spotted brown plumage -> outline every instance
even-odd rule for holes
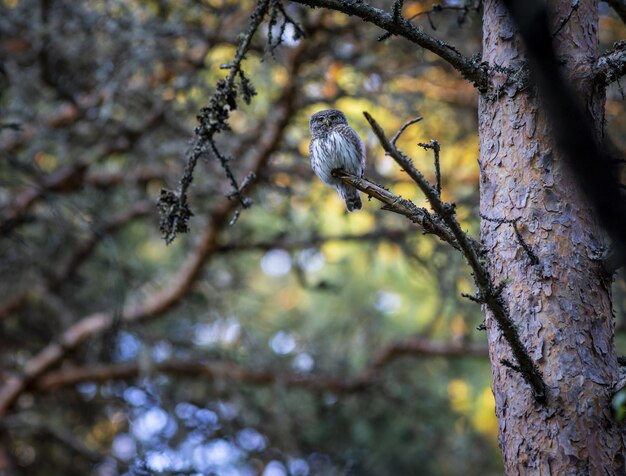
[[[344,183],[331,175],[332,170],[339,168],[358,176],[362,176],[365,168],[365,146],[358,134],[350,127],[345,116],[341,111],[330,109],[317,112],[310,117],[310,128],[312,139],[309,148],[311,163],[314,172],[324,183],[336,189],[346,204],[348,211],[354,211],[362,208],[362,204],[358,190]]]

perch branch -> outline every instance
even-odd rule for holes
[[[418,224],[426,234],[434,234],[447,243],[459,250],[459,246],[450,230],[436,217],[432,216],[426,209],[417,207],[414,203],[409,200],[396,195],[382,187],[364,178],[348,173],[341,169],[337,169],[332,172],[333,176],[340,179],[345,183],[354,187],[371,197],[375,198],[385,204],[383,209],[405,216],[414,223]]]
[[[473,272],[474,281],[485,304],[491,311],[511,349],[516,360],[522,376],[532,389],[535,399],[539,402],[545,402],[546,396],[546,387],[540,372],[521,341],[515,325],[510,318],[501,294],[502,289],[494,285],[487,269],[483,264],[479,255],[479,249],[475,247],[474,242],[462,229],[454,214],[454,206],[442,201],[437,191],[413,165],[411,160],[393,145],[386,136],[384,131],[380,126],[368,113],[364,112],[366,118],[384,150],[390,156],[404,169],[422,191],[430,203],[437,216],[443,221],[454,237]]]

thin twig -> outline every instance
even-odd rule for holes
[[[396,133],[393,137],[391,141],[391,143],[395,145],[397,141],[402,134],[407,128],[416,123],[421,121],[424,117],[419,116],[407,122],[402,125],[402,126]]]
[[[461,296],[468,299],[473,302],[477,303],[478,304],[484,304],[485,302],[484,298],[479,294],[475,295],[473,295],[465,293],[461,293]]]
[[[397,24],[402,16],[402,11],[404,0],[395,0],[392,9],[394,20]]]
[[[441,194],[441,183],[440,160],[440,143],[436,140],[431,140],[430,144],[422,143],[417,144],[425,149],[432,149],[434,153],[434,157],[435,179],[436,181],[435,186],[436,190],[439,195]]]
[[[557,36],[567,23],[568,23],[572,16],[574,12],[578,10],[579,6],[579,0],[572,0],[572,3],[571,8],[567,16],[563,19],[561,21],[557,29],[552,35],[553,38]]]
[[[407,19],[410,21],[422,15],[426,15],[431,27],[436,31],[436,27],[431,17],[432,14],[439,13],[446,10],[453,11],[459,11],[460,13],[457,22],[460,26],[464,23],[468,14],[471,10],[478,12],[480,9],[482,2],[480,0],[474,5],[471,4],[474,2],[468,1],[463,6],[434,4],[430,9],[419,12]]]

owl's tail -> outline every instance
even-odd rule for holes
[[[338,190],[345,202],[348,211],[351,212],[362,208],[362,202],[358,190],[352,187],[346,186],[344,183]]]

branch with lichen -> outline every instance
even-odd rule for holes
[[[116,308],[104,311],[92,313],[81,318],[60,333],[58,337],[49,343],[25,362],[21,370],[7,377],[0,386],[0,417],[7,414],[22,394],[37,384],[37,380],[58,364],[69,354],[90,338],[115,328],[119,323],[130,324],[159,317],[180,303],[191,291],[205,264],[216,251],[218,236],[227,223],[227,219],[237,204],[225,197],[212,208],[208,220],[193,249],[175,273],[166,284],[140,302],[129,304],[120,309]],[[288,60],[289,79],[281,94],[273,104],[274,117],[259,132],[260,140],[251,163],[253,171],[258,175],[280,143],[288,123],[297,109],[296,99],[298,73],[306,58],[307,44],[303,41],[299,46],[293,49]],[[249,186],[256,186],[257,181]]]
[[[536,400],[543,403],[546,399],[546,385],[540,372],[521,340],[515,324],[510,317],[508,309],[502,297],[503,285],[498,286],[493,281],[481,257],[481,250],[476,241],[463,231],[455,216],[455,205],[443,201],[437,188],[428,181],[420,171],[416,169],[411,160],[390,141],[381,127],[368,113],[363,113],[386,153],[396,161],[425,195],[433,210],[432,214],[424,210],[429,220],[439,223],[438,230],[445,230],[442,239],[451,244],[464,255],[473,273],[473,277],[478,290],[478,296],[473,299],[483,304],[490,310],[510,347],[517,364],[510,364],[531,387]],[[341,174],[334,175],[368,194],[368,188],[352,178]],[[380,200],[387,204],[388,197],[381,197],[387,200]]]
[[[195,131],[196,141],[187,156],[187,161],[176,191],[162,189],[157,204],[161,218],[159,227],[167,244],[171,243],[178,233],[185,233],[189,230],[188,222],[193,214],[187,201],[187,192],[192,182],[195,168],[199,158],[211,154],[218,160],[233,190],[228,194],[228,198],[236,198],[241,208],[247,208],[252,205],[252,200],[243,194],[244,185],[239,184],[229,164],[232,158],[223,154],[215,143],[214,136],[229,129],[228,120],[231,112],[238,108],[237,99],[240,95],[246,104],[249,104],[256,91],[242,68],[242,64],[251,46],[252,39],[265,17],[269,14],[269,47],[271,51],[281,43],[285,29],[288,24],[294,25],[296,36],[304,34],[302,30],[285,11],[280,0],[259,0],[245,32],[242,36],[232,62],[219,66],[223,69],[229,70],[227,77],[217,82],[216,89],[207,106],[201,109]],[[274,41],[272,30],[277,25],[279,13],[283,16],[284,20],[280,27],[278,40]]]
[[[604,88],[616,81],[619,81],[620,77],[626,74],[626,40],[615,42],[613,48],[599,57],[594,66],[594,78],[597,85]]]
[[[368,195],[384,203],[382,209],[405,216],[414,223],[420,226],[425,234],[433,234],[456,249],[460,249],[453,234],[439,218],[432,215],[424,208],[417,207],[412,201],[396,195],[383,187],[370,181],[366,178],[348,173],[341,169],[336,169],[332,171],[332,175]],[[472,246],[478,246],[476,242]]]

